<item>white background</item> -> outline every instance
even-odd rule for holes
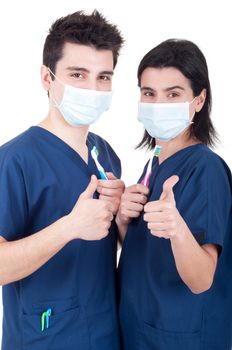
[[[1,47],[0,60],[1,77],[0,84],[0,145],[29,127],[36,124],[45,117],[47,110],[47,96],[40,83],[40,76],[39,72],[42,59],[43,44],[51,23],[57,18],[79,10],[91,11],[96,8],[106,16],[110,22],[117,24],[125,37],[126,43],[115,71],[114,82],[114,97],[112,107],[92,129],[108,140],[121,158],[123,170],[122,177],[127,185],[134,183],[137,179],[149,155],[142,151],[137,151],[133,149],[140,139],[143,133],[142,125],[136,121],[137,102],[139,95],[136,76],[138,64],[146,52],[164,40],[171,38],[185,38],[193,41],[201,48],[207,59],[210,74],[213,96],[213,121],[220,135],[221,143],[216,150],[232,168],[231,110],[232,62],[231,37],[231,18],[230,1],[222,0],[217,2],[197,0],[193,1],[179,0],[142,1],[98,0],[93,1],[89,0],[41,1],[22,0],[6,1],[2,0],[0,4],[0,11],[1,15],[0,28]]]

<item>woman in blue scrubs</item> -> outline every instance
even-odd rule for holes
[[[110,108],[112,75],[123,40],[117,28],[106,21],[100,13],[95,11],[90,15],[86,15],[82,12],[77,12],[59,19],[52,25],[45,43],[41,75],[43,86],[48,93],[50,106],[47,117],[37,126],[32,127],[0,148],[0,281],[3,286],[3,327],[2,350],[106,350],[119,349],[118,322],[115,295],[115,285],[117,238],[116,225],[113,218],[117,211],[124,183],[119,179],[121,171],[120,160],[107,142],[100,137],[88,131],[89,125],[95,122],[106,109]],[[99,180],[105,175],[94,160],[97,156],[109,179]],[[91,152],[95,146],[95,153]]]
[[[206,61],[202,53],[196,45],[189,41],[172,39],[163,42],[145,55],[138,68],[138,79],[141,95],[139,106],[138,117],[145,127],[145,134],[139,145],[152,149],[156,146],[155,155],[152,160],[151,175],[147,173],[149,165],[147,164],[137,184],[126,188],[116,220],[123,239],[125,235],[119,267],[119,309],[123,349],[128,350],[140,349],[145,350],[230,350],[232,342],[232,231],[231,195],[232,187],[230,170],[224,161],[208,147],[216,142],[216,133],[210,118],[211,102],[211,94]]]

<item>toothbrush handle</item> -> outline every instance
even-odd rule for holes
[[[151,171],[150,173],[145,175],[145,176],[141,182],[141,184],[142,184],[147,187],[148,187],[149,181],[151,175]]]
[[[105,172],[104,172],[100,170],[99,169],[99,173],[102,180],[108,180],[108,178]]]

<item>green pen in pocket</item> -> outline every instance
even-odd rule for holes
[[[49,322],[51,314],[51,308],[48,308],[47,310],[42,313],[41,318],[41,331],[43,332],[45,328],[45,320],[46,322],[46,329],[50,328],[49,327]]]

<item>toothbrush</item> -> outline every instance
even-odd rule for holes
[[[98,157],[99,153],[96,147],[95,145],[91,151],[91,155],[95,162],[97,168],[99,172],[101,179],[106,180],[108,179],[104,169],[101,165],[98,160]]]
[[[152,156],[151,156],[148,164],[146,173],[141,183],[145,186],[148,186],[150,177],[152,172],[152,164],[154,156],[159,157],[161,150],[162,146],[156,145],[153,151],[153,152]]]

